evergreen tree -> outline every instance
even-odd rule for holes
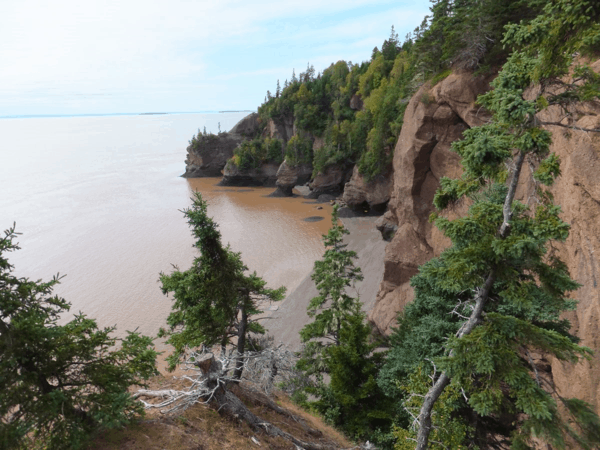
[[[347,244],[343,244],[343,236],[350,233],[339,221],[339,205],[335,205],[332,212],[332,226],[327,235],[322,236],[326,249],[322,259],[314,263],[314,271],[311,277],[315,283],[319,292],[319,296],[312,298],[307,308],[308,316],[314,318],[313,322],[306,325],[300,333],[303,342],[307,342],[313,339],[322,338],[329,342],[339,346],[339,332],[345,316],[354,310],[358,300],[347,293],[347,289],[353,285],[355,281],[359,281],[363,279],[360,268],[354,267],[353,260],[357,257],[355,252],[347,249]]]
[[[355,439],[369,439],[376,443],[390,430],[393,405],[392,399],[385,396],[377,383],[377,375],[385,360],[386,353],[373,351],[380,343],[373,339],[371,328],[366,322],[364,313],[360,310],[361,304],[357,301],[345,316],[340,328],[338,345],[331,345],[323,349],[322,358],[324,370],[329,376],[329,383],[321,382],[306,390],[316,399],[308,403],[309,407],[320,413],[328,422],[342,430],[345,434]]]
[[[365,322],[365,316],[361,309],[361,303],[346,292],[357,280],[362,280],[360,268],[354,267],[355,252],[346,249],[343,238],[349,231],[339,223],[338,204],[332,212],[332,226],[323,240],[327,248],[322,259],[316,262],[312,277],[320,294],[310,301],[307,314],[315,319],[300,331],[302,341],[305,345],[297,366],[304,375],[313,378],[313,382],[306,387],[303,392],[312,395],[316,400],[305,403],[323,415],[328,422],[338,427],[354,438],[367,438],[377,430],[388,431],[391,423],[391,401],[384,396],[376,381],[376,376],[382,366],[385,356],[384,352],[372,352],[379,344],[372,339],[370,326]],[[325,383],[323,374],[329,375],[330,383]]]
[[[433,386],[425,387],[427,368],[421,364],[404,385],[412,393],[405,402],[418,422],[417,449],[467,445],[508,445],[520,449],[531,448],[535,439],[563,449],[568,435],[581,449],[600,444],[600,422],[589,406],[580,400],[562,398],[549,379],[541,377],[530,353],[537,351],[563,361],[574,362],[589,356],[589,349],[578,346],[569,332],[569,323],[559,317],[563,312],[575,307],[568,294],[579,286],[570,278],[565,265],[552,250],[551,242],[565,240],[570,227],[559,219],[560,209],[542,186],[550,185],[560,173],[558,157],[548,152],[552,134],[541,128],[536,114],[549,104],[566,105],[571,101],[598,98],[598,77],[585,67],[574,68],[582,84],[568,85],[556,78],[565,73],[572,62],[566,51],[551,55],[544,50],[552,42],[564,49],[582,49],[581,40],[600,41],[599,10],[589,2],[557,0],[547,5],[544,13],[530,24],[510,27],[505,42],[518,45],[521,49],[513,53],[492,85],[494,89],[477,100],[493,114],[490,123],[464,132],[464,140],[453,143],[453,148],[462,158],[463,176],[457,180],[442,179],[433,203],[441,212],[450,204],[468,196],[473,202],[466,216],[453,220],[438,216],[435,224],[452,240],[452,246],[438,258],[423,266],[412,283],[415,288],[415,305],[407,314],[418,318],[414,326],[401,319],[401,329],[405,340],[410,340],[416,330],[424,327],[428,312],[437,304],[450,319],[445,321],[445,336],[431,328],[422,343],[400,344],[411,353],[391,359],[408,369],[418,358],[431,360]],[[534,177],[537,181],[539,205],[533,210],[514,199],[523,163],[541,161]],[[541,89],[537,98],[524,97],[524,92],[536,80],[544,86],[560,84],[561,91]],[[404,441],[398,448],[413,447]]]
[[[0,448],[19,448],[76,449],[83,447],[93,431],[106,427],[122,426],[144,412],[142,404],[132,398],[128,390],[133,385],[145,386],[143,381],[155,373],[155,361],[157,354],[150,338],[131,332],[122,340],[110,336],[116,327],[98,329],[96,322],[80,313],[66,325],[58,325],[59,317],[69,311],[70,304],[60,297],[51,295],[60,278],[56,276],[50,282],[34,281],[13,276],[13,268],[5,254],[20,248],[13,242],[16,235],[13,225],[0,240],[0,418]]]
[[[194,193],[192,208],[183,210],[196,240],[195,246],[201,253],[195,258],[192,267],[183,272],[177,269],[169,275],[161,273],[160,277],[163,293],[172,292],[175,300],[170,314],[167,320],[168,330],[162,328],[159,336],[168,336],[167,342],[174,347],[174,352],[167,359],[170,371],[174,369],[187,348],[219,345],[224,349],[235,337],[239,359],[236,377],[241,377],[242,356],[245,350],[246,336],[248,332],[263,334],[266,329],[251,317],[260,313],[257,302],[261,300],[277,301],[282,299],[286,288],[272,289],[266,288],[266,282],[255,273],[246,275],[247,268],[241,259],[241,255],[222,245],[218,226],[207,214],[207,205],[199,193]]]

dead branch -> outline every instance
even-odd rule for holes
[[[184,390],[140,390],[133,396],[142,402],[146,408],[157,408],[163,413],[170,413],[184,410],[197,403],[214,403],[220,414],[227,415],[244,421],[255,431],[262,431],[273,437],[279,436],[306,450],[325,450],[335,447],[302,441],[269,422],[263,420],[250,411],[244,404],[228,387],[239,384],[240,380],[236,378],[235,372],[241,368],[243,369],[243,381],[254,391],[270,393],[276,383],[294,370],[296,358],[283,344],[276,347],[271,346],[272,340],[260,342],[266,347],[256,351],[246,351],[242,356],[234,349],[222,351],[218,358],[209,350],[202,348],[197,351],[188,351],[182,367],[193,374],[179,378],[191,382]],[[277,412],[295,420],[312,436],[322,436],[320,432],[311,428],[299,418],[279,407],[265,397],[260,402]],[[164,399],[159,403],[155,404],[144,401],[143,397]]]

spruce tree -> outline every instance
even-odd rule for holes
[[[84,447],[92,432],[103,428],[122,426],[143,413],[143,405],[132,398],[128,390],[133,385],[145,386],[144,381],[155,373],[156,352],[153,348],[151,338],[130,331],[124,339],[111,337],[115,327],[99,329],[95,321],[80,313],[63,326],[58,324],[59,317],[69,312],[70,303],[51,293],[60,280],[58,276],[47,282],[16,277],[5,253],[19,249],[14,242],[17,236],[13,225],[0,240],[0,449],[19,448],[75,449]]]
[[[550,105],[564,107],[568,117],[572,114],[569,103],[598,97],[598,77],[583,65],[573,69],[580,83],[569,84],[560,79],[573,66],[572,51],[593,47],[598,51],[600,7],[590,2],[558,0],[548,3],[543,14],[530,23],[510,26],[504,42],[517,47],[492,84],[492,91],[479,97],[478,102],[493,114],[488,124],[465,131],[463,140],[453,144],[453,149],[462,157],[463,177],[454,180],[442,179],[433,203],[440,211],[467,197],[472,203],[467,215],[454,220],[434,215],[435,223],[452,242],[452,246],[420,269],[419,275],[412,280],[416,296],[415,303],[401,320],[402,346],[408,353],[397,352],[390,360],[413,374],[402,382],[410,394],[404,402],[417,424],[416,449],[457,447],[462,445],[505,446],[521,449],[532,448],[535,440],[563,449],[569,439],[575,441],[581,449],[600,444],[600,422],[589,406],[580,400],[563,398],[548,377],[541,376],[531,354],[537,352],[571,364],[589,356],[589,349],[579,346],[569,332],[569,323],[561,318],[562,313],[576,306],[568,295],[578,287],[552,247],[552,241],[565,241],[570,227],[559,218],[560,210],[546,189],[560,173],[558,156],[549,153],[552,133],[542,128],[537,113]],[[525,163],[539,166],[536,172],[538,205],[533,209],[514,199]],[[446,334],[433,329],[419,336],[420,343],[414,342],[414,330],[425,330],[427,317],[435,314],[433,306],[437,304]],[[536,95],[524,95],[533,82],[541,83]],[[398,448],[415,448],[407,441],[401,441]],[[417,318],[413,325],[405,321],[410,316]],[[434,384],[427,387],[427,375],[431,376]]]
[[[237,348],[239,363],[235,374],[238,379],[242,372],[242,356],[245,350],[246,337],[249,332],[264,334],[265,328],[251,317],[260,313],[258,300],[278,301],[282,299],[286,288],[270,289],[266,288],[266,282],[255,273],[248,274],[240,253],[233,252],[229,246],[223,247],[217,223],[207,215],[207,204],[202,198],[200,193],[194,193],[192,206],[183,212],[197,241],[194,245],[201,254],[194,259],[193,266],[183,272],[178,269],[168,275],[161,272],[160,279],[164,295],[172,292],[175,300],[170,314],[167,320],[168,329],[161,329],[160,336],[168,336],[167,342],[174,347],[174,352],[167,358],[170,370],[174,370],[187,348],[219,345],[223,349],[235,339]]]
[[[308,315],[315,319],[301,330],[300,334],[304,347],[297,365],[298,369],[307,377],[311,377],[313,381],[304,391],[315,399],[306,403],[324,416],[326,420],[354,438],[367,438],[377,430],[388,431],[391,423],[391,400],[385,397],[377,384],[376,378],[385,358],[385,352],[373,352],[379,343],[372,337],[371,328],[366,322],[358,299],[348,294],[347,290],[353,286],[355,281],[362,280],[360,268],[354,266],[355,252],[347,249],[347,244],[343,244],[343,237],[350,232],[339,222],[339,206],[335,205],[332,212],[332,226],[323,239],[326,249],[322,259],[315,262],[312,278],[320,294],[311,300],[308,306]],[[328,383],[323,375],[330,377]]]
[[[327,235],[322,236],[326,250],[321,260],[315,262],[312,277],[320,294],[312,299],[307,308],[307,313],[314,321],[306,325],[300,332],[302,342],[323,338],[325,342],[339,345],[339,336],[341,325],[345,317],[353,311],[358,300],[347,293],[347,289],[353,286],[354,282],[363,279],[360,268],[354,266],[353,260],[357,257],[355,252],[347,249],[347,244],[343,243],[343,236],[350,233],[339,221],[338,205],[335,205],[332,212],[332,226]],[[318,340],[319,346],[327,345]]]

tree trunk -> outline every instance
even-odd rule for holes
[[[248,321],[248,317],[246,307],[247,302],[249,299],[249,293],[246,288],[242,294],[244,297],[242,304],[241,311],[241,318],[238,327],[237,355],[236,368],[234,372],[234,379],[240,380],[243,372],[244,366],[244,360],[243,355],[245,350],[246,334],[247,327]]]
[[[426,450],[428,446],[428,440],[432,425],[431,414],[435,403],[443,392],[445,388],[450,382],[449,377],[444,371],[425,396],[418,419],[419,425],[416,450]],[[492,269],[487,278],[483,286],[479,289],[479,293],[476,300],[474,308],[469,318],[458,331],[457,336],[459,338],[470,334],[475,327],[481,323],[483,311],[496,278],[496,270]],[[515,164],[515,168],[503,207],[503,222],[498,232],[499,236],[503,239],[507,237],[510,230],[510,221],[512,217],[512,204],[514,200],[519,178],[525,155],[524,151],[519,151]],[[452,351],[449,356],[452,357]]]

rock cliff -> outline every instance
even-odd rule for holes
[[[244,118],[239,122],[228,132],[220,133],[216,135],[213,134],[203,135],[199,133],[187,148],[186,171],[182,176],[187,178],[200,177],[216,177],[221,176],[221,172],[225,166],[227,160],[233,156],[234,149],[241,143],[244,138],[251,138],[260,131],[259,117],[257,113],[252,113]]]
[[[413,291],[409,284],[410,277],[417,273],[418,267],[448,246],[450,242],[427,219],[433,209],[432,200],[442,176],[456,177],[460,172],[458,156],[449,150],[451,142],[462,137],[463,130],[482,123],[486,118],[475,102],[477,95],[489,89],[489,79],[479,78],[464,73],[451,75],[433,87],[425,85],[412,97],[405,114],[403,127],[395,149],[393,164],[393,185],[388,211],[378,222],[378,228],[393,236],[386,248],[383,279],[369,318],[382,333],[389,333],[399,311],[413,299]],[[563,209],[562,218],[572,226],[570,235],[566,243],[556,245],[571,274],[583,286],[573,295],[579,302],[576,310],[568,314],[574,334],[581,338],[581,343],[597,352],[592,360],[574,366],[550,360],[553,376],[562,395],[580,397],[600,409],[600,255],[600,135],[554,126],[548,128],[553,134],[553,144],[551,150],[560,156],[562,173],[552,189],[556,201]],[[578,120],[575,125],[584,128],[600,128],[600,105],[587,104],[578,106]],[[534,184],[529,170],[521,179],[523,187],[517,196],[524,202],[534,202]],[[544,121],[559,121],[558,111],[550,109],[540,119]],[[462,210],[450,211],[450,215],[464,213],[464,204]],[[596,63],[596,69],[600,71],[600,63]]]
[[[359,172],[358,166],[354,166],[351,179],[344,187],[343,200],[347,205],[353,208],[364,207],[376,210],[384,210],[390,199],[393,183],[393,175],[391,171],[387,173],[379,175],[373,180],[367,182]]]
[[[279,168],[279,164],[265,163],[255,169],[245,170],[241,170],[233,164],[229,163],[225,165],[223,172],[223,178],[219,184],[223,186],[276,186],[277,174]]]

